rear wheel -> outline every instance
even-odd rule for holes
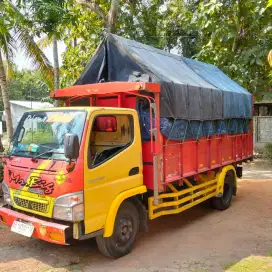
[[[234,171],[228,171],[225,176],[223,192],[222,196],[218,197],[214,197],[212,200],[212,204],[215,209],[221,210],[225,210],[229,208],[231,204],[233,194],[234,190],[235,182],[235,176],[233,172]]]
[[[113,258],[118,258],[123,256],[127,254],[131,251],[133,246],[136,239],[137,234],[139,230],[139,214],[135,206],[131,202],[125,201],[120,207],[115,220],[114,230],[111,237],[104,237],[100,236],[96,238],[96,243],[97,241],[98,248],[102,254],[108,257]]]

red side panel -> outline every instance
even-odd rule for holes
[[[182,179],[188,177],[193,177],[197,178],[198,174],[230,164],[236,164],[253,157],[253,140],[252,133],[243,133],[245,134],[233,135],[228,134],[209,137],[203,137],[198,140],[187,140],[183,142],[167,140],[166,138],[163,138],[162,151],[162,157],[163,171],[161,189],[165,188],[167,183],[178,181],[182,182]],[[144,183],[148,189],[153,190],[153,157],[151,151],[151,147],[150,143],[144,143],[143,146],[144,172]]]
[[[114,107],[131,108],[135,109],[136,107],[136,96],[132,94],[126,94],[122,93],[117,95],[116,94],[110,95],[96,95],[95,103],[94,106]]]
[[[144,183],[147,187],[149,189],[153,189],[153,156],[151,152],[151,142],[147,142],[142,144],[142,148],[143,166],[143,175]]]
[[[216,136],[212,136],[210,142],[210,159],[211,167],[213,167],[221,164],[220,157],[218,151],[220,143],[221,140]]]
[[[200,140],[198,143],[198,152],[197,150],[198,156],[198,163],[196,166],[196,170],[199,171],[205,171],[209,170],[210,161],[209,160],[209,152],[210,152],[209,148],[209,144],[210,140],[204,139],[200,139]]]

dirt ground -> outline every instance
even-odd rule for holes
[[[218,272],[226,270],[232,264],[251,255],[262,256],[267,256],[272,253],[272,166],[262,161],[257,161],[244,167],[244,178],[239,181],[238,195],[234,200],[230,209],[223,212],[213,210],[207,205],[198,206],[179,215],[162,217],[150,222],[148,233],[140,234],[134,249],[129,255],[117,260],[111,260],[101,255],[98,251],[94,240],[86,241],[67,247],[50,244],[34,239],[25,238],[10,232],[7,227],[0,227],[0,271],[40,271],[55,272],[78,271],[150,272],[161,271],[169,272],[188,271],[196,272],[213,271]]]

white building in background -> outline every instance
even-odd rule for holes
[[[254,148],[255,152],[260,152],[264,151],[265,145],[268,143],[272,143],[272,100],[262,100],[264,101],[255,102],[254,105]]]
[[[13,129],[15,130],[23,114],[28,110],[35,109],[50,108],[55,107],[50,103],[46,102],[34,101],[13,100],[10,100],[11,114],[12,115]]]

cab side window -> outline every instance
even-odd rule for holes
[[[134,137],[133,130],[133,119],[132,115],[98,115],[94,120],[92,126],[88,156],[88,164],[89,168],[93,168],[107,161],[128,147],[132,142]]]

